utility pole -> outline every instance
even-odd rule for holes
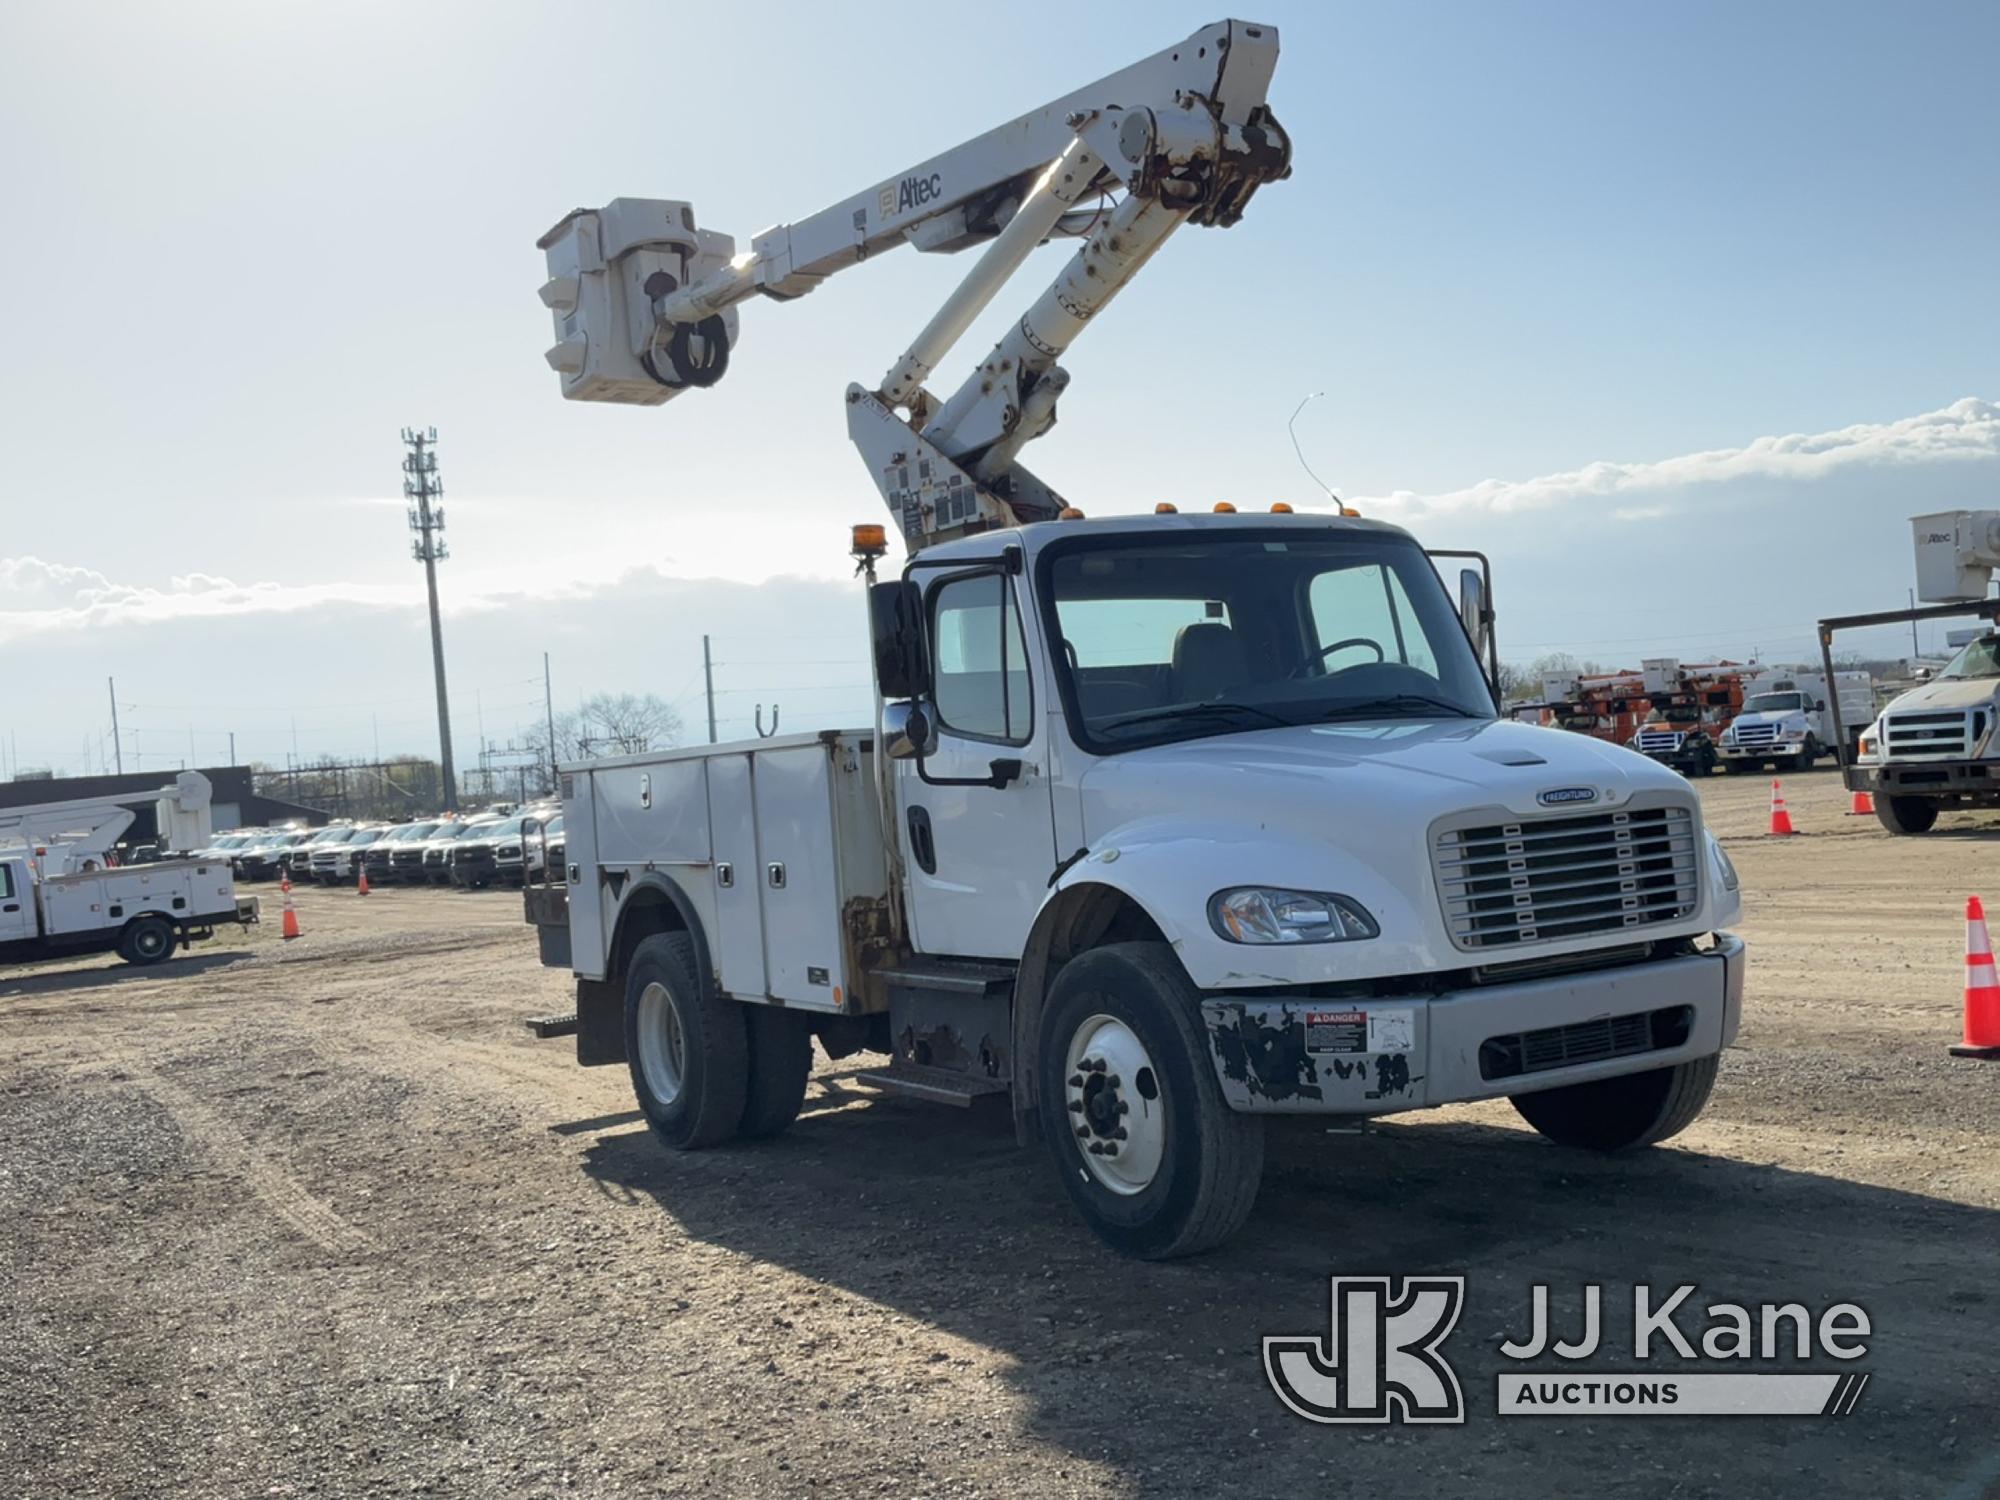
[[[434,448],[438,437],[434,427],[421,432],[406,427],[401,438],[410,451],[403,464],[405,497],[409,500],[408,521],[413,532],[412,555],[425,566],[440,739],[440,766],[444,788],[443,803],[445,811],[456,811],[457,798],[435,565],[450,555],[442,536],[445,519],[441,501],[443,494]]]
[[[549,786],[552,793],[559,786],[557,745],[553,715],[549,652],[544,651],[544,664],[545,708],[547,718],[548,749],[549,759]]]
[[[110,700],[115,759],[117,774],[123,775],[122,752],[122,744],[119,738],[118,713],[115,692],[115,679],[107,677],[107,684],[110,696]]]
[[[712,745],[717,741],[715,706],[710,639],[705,633],[703,639],[703,666],[705,682],[708,740]]]
[[[233,766],[237,764],[235,746],[235,735],[233,731],[228,732],[229,752],[229,764]]]
[[[1913,660],[1921,654],[1918,641],[1918,628],[1917,623],[1913,618],[1911,622]],[[1914,589],[1912,588],[1907,591],[1910,602],[1910,607],[1913,612],[1915,608],[1914,595]]]

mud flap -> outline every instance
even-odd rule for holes
[[[623,988],[621,982],[593,979],[577,978],[576,1045],[578,1065],[588,1067],[621,1064],[626,1061]]]

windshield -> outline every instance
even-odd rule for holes
[[[1745,702],[1744,712],[1778,713],[1796,711],[1802,708],[1801,694],[1794,692],[1768,693],[1754,695]]]
[[[2000,635],[1989,635],[1969,643],[1938,675],[1944,678],[1984,678],[2000,676]]]
[[[1133,534],[1056,547],[1045,555],[1043,591],[1062,645],[1059,668],[1074,733],[1099,752],[1265,726],[1390,719],[1490,719],[1494,703],[1461,625],[1430,562],[1411,541],[1393,536],[1286,529],[1248,537]]]

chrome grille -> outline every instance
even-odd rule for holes
[[[1650,730],[1641,732],[1637,740],[1637,747],[1641,753],[1649,754],[1674,751],[1680,748],[1684,738],[1682,733],[1670,731]]]
[[[1883,722],[1883,750],[1888,758],[1904,760],[1939,759],[1969,759],[1984,730],[1985,711],[1945,710],[1913,710],[1885,715]]]
[[[1767,747],[1776,743],[1781,729],[1777,723],[1768,722],[1738,723],[1735,727],[1735,743],[1744,747]]]
[[[1446,923],[1453,941],[1461,950],[1486,951],[1567,940],[1599,932],[1620,932],[1692,916],[1697,906],[1699,861],[1695,821],[1688,807],[1666,806],[1446,829],[1435,834],[1431,853]]]

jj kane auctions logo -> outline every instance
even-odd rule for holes
[[[1662,1295],[1643,1283],[1632,1288],[1632,1345],[1617,1368],[1575,1368],[1604,1348],[1602,1287],[1584,1286],[1581,1325],[1574,1340],[1558,1337],[1552,1326],[1547,1285],[1531,1288],[1529,1335],[1499,1343],[1500,1355],[1517,1362],[1559,1360],[1557,1367],[1499,1373],[1495,1405],[1499,1415],[1558,1415],[1583,1411],[1601,1415],[1847,1415],[1856,1407],[1870,1377],[1865,1371],[1819,1372],[1716,1370],[1714,1364],[1743,1361],[1851,1361],[1864,1357],[1871,1326],[1867,1313],[1854,1303],[1835,1303],[1816,1315],[1801,1303],[1691,1305],[1697,1288],[1685,1283]],[[1330,1324],[1325,1336],[1271,1336],[1262,1341],[1264,1371],[1280,1401],[1297,1415],[1317,1423],[1456,1424],[1466,1420],[1459,1379],[1442,1349],[1465,1307],[1465,1277],[1333,1277],[1330,1283]],[[1647,1364],[1656,1357],[1709,1362],[1709,1368],[1664,1370]]]

